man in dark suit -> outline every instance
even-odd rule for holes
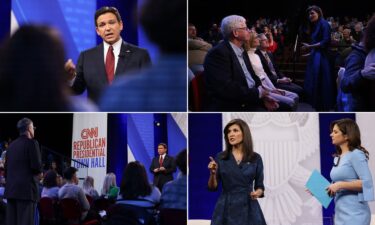
[[[159,156],[155,157],[152,161],[151,163],[150,170],[154,175],[154,179],[153,183],[161,192],[165,183],[169,181],[173,180],[173,174],[176,170],[176,166],[173,157],[167,155],[167,145],[164,143],[160,143],[158,146],[158,152]]]
[[[210,50],[205,59],[204,66],[204,77],[206,86],[207,98],[205,105],[207,111],[255,111],[267,109],[271,111],[276,110],[287,110],[289,107],[285,104],[277,101],[269,96],[269,92],[262,87],[260,79],[255,74],[251,66],[248,56],[244,50],[243,45],[250,37],[250,30],[247,28],[246,21],[242,16],[233,15],[223,18],[221,26],[224,37],[224,40],[216,46]]]
[[[65,69],[70,75],[69,79],[72,83],[72,89],[75,94],[81,94],[87,89],[89,98],[95,102],[98,101],[103,89],[112,83],[116,75],[123,75],[130,72],[128,71],[139,70],[150,65],[151,63],[148,51],[123,41],[120,34],[123,28],[121,17],[117,9],[113,7],[102,7],[96,11],[95,16],[96,33],[103,39],[103,43],[91,49],[81,52],[78,61],[77,68],[70,58],[65,65]]]
[[[258,54],[262,64],[264,70],[274,85],[275,87],[293,92],[298,94],[300,98],[303,96],[304,91],[302,87],[296,84],[292,83],[292,81],[289,77],[283,76],[285,75],[281,73],[276,64],[273,56],[271,52],[267,51],[269,44],[268,39],[265,34],[261,34],[259,35],[260,39],[260,44],[259,49],[257,49],[255,53]]]
[[[33,123],[29,118],[24,118],[17,122],[17,127],[19,131],[20,137],[13,141],[9,146],[6,157],[7,157],[5,168],[6,183],[5,190],[5,197],[7,200],[7,213],[6,219],[8,225],[27,225],[34,224],[34,218],[36,206],[39,199],[39,191],[38,184],[41,177],[42,166],[39,145],[37,141],[33,139],[35,127],[34,128]]]

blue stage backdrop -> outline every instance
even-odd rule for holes
[[[118,184],[121,180],[123,171],[128,161],[135,160],[139,161],[145,166],[150,182],[152,182],[153,176],[149,169],[152,160],[157,154],[157,144],[161,142],[167,143],[168,147],[168,154],[174,157],[178,154],[178,152],[187,146],[187,140],[180,127],[170,114],[108,114],[108,141],[107,172],[115,172]],[[173,175],[176,176],[177,172]]]
[[[70,0],[40,0],[36,1],[24,0],[5,0],[4,4],[2,3],[0,9],[0,19],[1,23],[0,32],[0,39],[7,36],[10,32],[10,12],[12,8],[16,22],[11,26],[20,26],[24,24],[44,24],[52,26],[58,29],[63,39],[67,55],[67,58],[72,58],[75,63],[81,51],[91,48],[102,42],[102,39],[96,34],[94,18],[95,11],[102,6],[114,6],[119,10],[124,24],[124,28],[121,34],[123,40],[149,50],[152,60],[155,61],[155,58],[158,54],[158,50],[148,40],[144,35],[138,23],[139,8],[142,4],[144,0],[117,1],[119,0],[90,0],[86,1],[80,0],[76,1]]]
[[[11,0],[2,0],[0,7],[0,43],[9,36],[10,26],[11,22]]]
[[[128,139],[127,120],[128,114],[108,114],[107,137],[108,142],[107,153],[107,173],[112,172],[116,174],[116,181],[119,186],[124,168],[128,161],[127,149]]]
[[[216,199],[218,198],[220,191],[216,192],[209,192],[207,188],[208,174],[207,166],[209,162],[209,156],[215,157],[217,153],[223,150],[222,141],[223,141],[222,128],[222,114],[189,114],[189,191],[189,219],[210,219],[215,205]]]
[[[216,192],[208,192],[207,187],[209,173],[207,166],[209,162],[208,156],[214,156],[223,149],[223,114],[190,114],[189,117],[189,200],[189,219],[199,219],[210,220],[220,191]],[[318,147],[320,152],[321,173],[329,180],[329,174],[332,167],[334,147],[331,142],[329,124],[334,120],[341,118],[350,118],[355,119],[355,114],[327,114],[321,113],[319,116],[319,135],[315,137],[320,139],[320,146]],[[323,210],[323,219],[322,224],[327,225],[332,221],[334,204],[333,201],[327,210]],[[275,121],[282,114],[270,114],[270,117],[275,116]]]

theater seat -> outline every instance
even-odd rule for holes
[[[40,220],[41,225],[47,225],[59,224],[57,217],[55,200],[52,198],[46,197],[42,197],[39,202]]]
[[[191,103],[192,111],[202,111],[204,104],[205,95],[206,93],[205,88],[205,84],[203,74],[203,72],[198,72],[192,80],[191,83],[191,89],[192,95],[190,95],[191,100],[192,102]]]
[[[174,209],[161,209],[160,212],[160,225],[186,225],[187,223],[187,212],[186,210]]]
[[[83,211],[78,200],[74,199],[66,198],[60,200],[60,205],[62,212],[62,216],[63,220],[67,221],[67,225],[99,225],[100,223],[99,221],[95,220],[85,221],[81,221],[81,216]]]

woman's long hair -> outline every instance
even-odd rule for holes
[[[310,6],[309,6],[306,11],[308,18],[309,16],[310,11],[315,11],[318,15],[318,22],[320,19],[324,19],[323,13],[321,8],[319,6],[314,5]],[[312,24],[309,18],[308,19],[306,33],[310,35],[312,31]]]
[[[47,188],[57,187],[58,186],[57,183],[57,174],[56,172],[52,170],[48,170],[45,175],[43,181],[43,186]]]
[[[240,128],[242,132],[243,136],[242,148],[243,154],[243,161],[253,161],[257,158],[253,150],[253,143],[251,134],[250,129],[246,122],[241,119],[233,119],[225,126],[224,130],[225,150],[224,150],[222,159],[226,159],[225,160],[229,159],[233,147],[229,142],[228,134],[229,132],[229,127],[233,125],[238,125]]]
[[[120,187],[120,194],[122,195],[123,199],[136,199],[140,197],[141,196],[143,197],[151,194],[152,191],[151,186],[148,181],[146,172],[145,168],[140,162],[136,161],[128,163],[128,164],[125,169],[123,175]]]
[[[332,132],[334,126],[337,125],[337,126],[342,133],[347,136],[348,140],[347,139],[348,142],[349,150],[352,151],[355,149],[359,149],[359,150],[363,151],[366,156],[367,159],[369,159],[369,153],[365,148],[361,146],[360,131],[358,126],[356,122],[351,119],[347,118],[343,118],[345,119],[341,119],[333,121],[330,125],[330,131]],[[336,148],[336,154],[335,156],[341,155],[342,151],[340,147],[341,146],[335,146]]]
[[[250,37],[248,41],[245,41],[244,46],[245,50],[248,51],[252,48],[254,48],[257,46],[254,46],[254,41],[257,37],[258,39],[258,36],[256,32],[250,32]]]
[[[107,195],[109,191],[111,186],[117,186],[116,181],[116,177],[114,173],[108,173],[105,177],[103,184],[103,185],[101,193],[103,195]]]
[[[83,182],[83,190],[88,193],[90,193],[90,191],[94,189],[94,181],[93,177],[89,176],[87,176]]]

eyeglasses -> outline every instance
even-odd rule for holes
[[[338,166],[340,161],[341,157],[337,156],[335,157],[334,158],[334,162],[333,166],[336,167]]]
[[[239,28],[235,28],[237,29],[246,30],[244,31],[249,31],[251,30],[247,27],[243,27]]]

